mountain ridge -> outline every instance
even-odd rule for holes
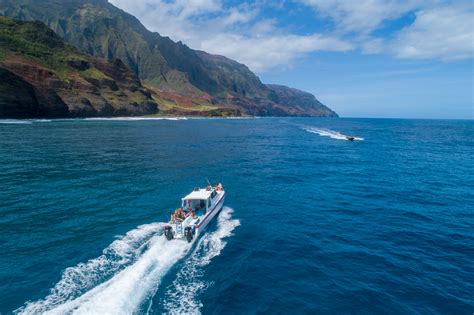
[[[23,20],[40,20],[73,45],[93,56],[110,60],[120,59],[134,72],[153,93],[162,113],[174,113],[188,115],[193,115],[195,108],[205,108],[211,110],[224,110],[232,115],[315,116],[333,117],[338,115],[314,98],[311,106],[295,106],[299,100],[294,100],[290,105],[277,102],[280,98],[274,96],[282,91],[274,91],[272,86],[267,86],[244,65],[223,56],[214,55],[192,49],[180,42],[174,42],[168,37],[164,37],[155,32],[148,31],[137,18],[114,6],[105,0],[42,0],[38,1],[26,0],[0,0],[0,14]],[[295,92],[294,97],[301,96]],[[198,115],[204,114],[198,111]]]

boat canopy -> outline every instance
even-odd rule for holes
[[[198,190],[192,191],[192,192],[183,198],[181,199],[184,200],[206,200],[210,198],[212,191],[213,190],[200,189]]]

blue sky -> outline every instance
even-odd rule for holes
[[[183,42],[192,48],[226,56],[245,64],[261,78],[264,83],[283,84],[313,93],[319,100],[346,117],[453,118],[473,119],[474,94],[474,5],[472,1],[412,0],[391,1],[371,0],[348,1],[336,0],[259,0],[255,1],[213,0],[108,0],[113,4],[134,15],[149,29]]]

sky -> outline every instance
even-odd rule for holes
[[[322,102],[344,117],[426,118],[474,119],[474,2],[470,0],[449,1],[435,0],[357,0],[257,0],[253,1],[215,0],[108,0],[113,4],[136,17],[150,30],[184,43],[189,47],[228,57],[245,64],[266,83],[282,84],[310,92]]]

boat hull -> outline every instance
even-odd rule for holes
[[[224,204],[225,196],[225,191],[222,190],[217,193],[218,195],[217,199],[214,204],[210,208],[205,215],[195,222],[188,222],[193,220],[190,216],[183,223],[176,222],[172,224],[165,228],[165,235],[168,240],[176,239],[181,240],[186,240],[189,242],[197,237],[204,232],[207,227],[214,218],[222,209]]]
[[[215,206],[208,214],[199,225],[195,227],[195,235],[198,236],[199,234],[204,232],[206,228],[213,219],[222,209],[224,204],[225,194],[224,192],[222,196],[218,201]]]

